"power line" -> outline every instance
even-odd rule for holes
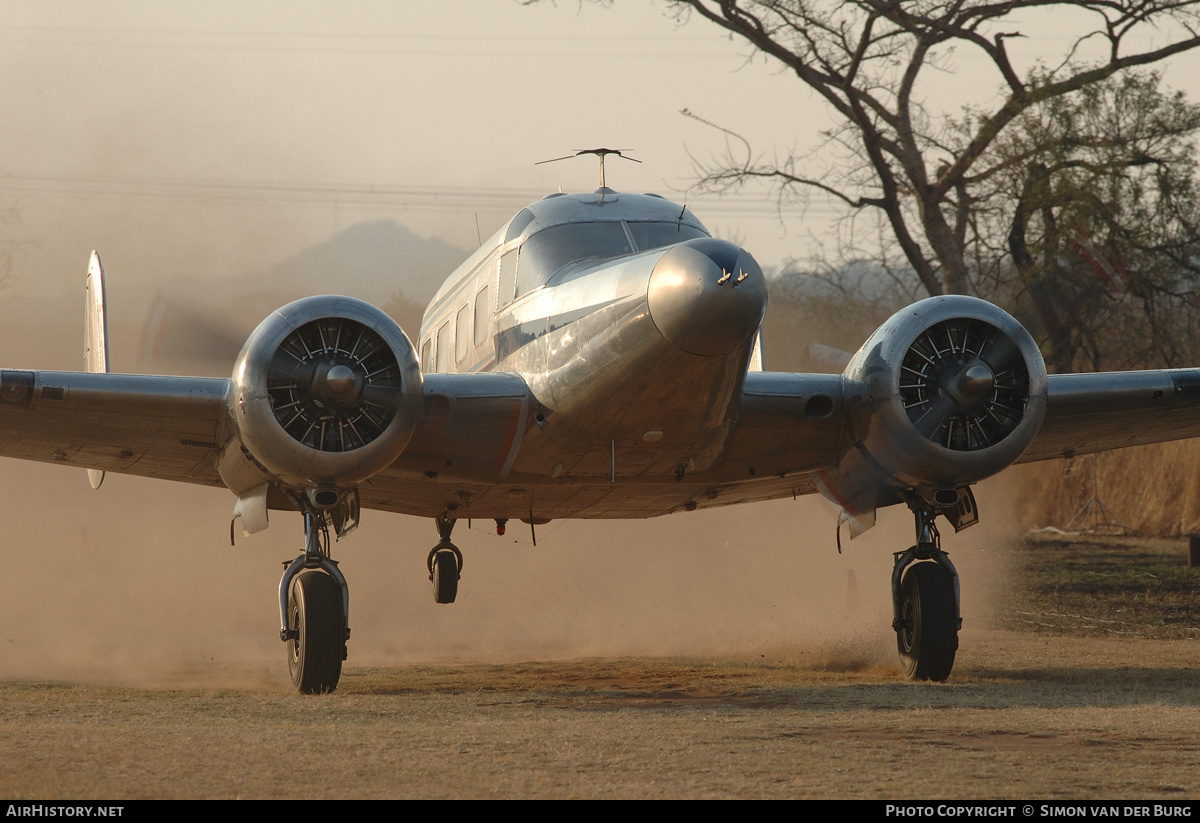
[[[289,31],[252,31],[120,28],[0,25],[0,31],[85,34],[90,35],[130,34],[159,36],[164,35],[181,35],[185,36],[274,38],[386,40],[426,42],[432,40],[463,41],[461,40],[576,42],[687,42],[697,43],[728,42],[719,35],[700,37],[679,35],[663,36],[623,35],[619,36],[591,35],[550,35],[506,34],[502,35],[442,34],[394,34],[353,32],[349,33]]]
[[[201,180],[190,178],[156,177],[133,178],[115,175],[74,175],[0,172],[0,192],[14,192],[38,196],[65,196],[98,199],[160,199],[178,201],[236,203],[282,203],[300,205],[410,209],[444,212],[479,210],[514,211],[546,195],[543,189],[508,187],[416,186],[407,185],[228,180]],[[771,194],[743,193],[720,195],[691,195],[673,192],[669,197],[702,211],[704,215],[748,219],[811,216],[832,216],[845,211],[829,200],[815,198],[806,206],[779,204]]]
[[[212,51],[294,52],[340,54],[435,56],[439,55],[508,56],[544,57],[549,56],[612,57],[620,46],[654,46],[650,51],[619,51],[621,57],[658,58],[665,56],[710,59],[717,44],[728,48],[729,42],[719,37],[657,36],[626,35],[616,36],[566,36],[511,34],[420,34],[239,31],[32,26],[0,26],[0,42],[9,45],[52,46],[111,49],[116,48],[177,49]],[[593,44],[607,47],[597,52],[581,52],[576,44]],[[527,44],[562,44],[564,48],[551,50],[531,48]],[[492,48],[482,50],[478,44],[456,50],[452,45],[463,43],[490,44]],[[677,51],[700,45],[709,47],[700,51]],[[429,43],[445,43],[448,47],[428,48]]]

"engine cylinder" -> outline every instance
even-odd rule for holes
[[[348,488],[382,470],[400,455],[414,431],[422,397],[422,378],[414,348],[399,326],[381,310],[360,300],[336,295],[300,299],[272,313],[250,336],[236,361],[228,401],[231,418],[243,445],[254,459],[289,488]]]

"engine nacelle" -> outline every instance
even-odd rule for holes
[[[844,371],[855,445],[882,471],[881,481],[895,487],[923,490],[950,489],[972,484],[999,471],[1014,462],[1030,444],[1043,422],[1047,400],[1045,363],[1033,338],[1013,317],[989,302],[967,296],[940,296],[923,300],[894,314],[865,342]]]
[[[300,299],[274,312],[250,335],[235,364],[228,408],[241,443],[258,463],[284,484],[295,489],[342,489],[361,482],[385,468],[399,456],[412,436],[421,407],[423,382],[414,347],[398,325],[381,310],[360,300],[335,295]]]

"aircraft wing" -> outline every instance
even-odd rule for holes
[[[218,450],[230,437],[226,397],[230,382],[226,379],[45,371],[0,370],[0,456],[219,487],[225,486],[216,469]],[[430,498],[429,509],[439,513],[444,506],[444,484],[464,484],[464,478],[499,480],[508,475],[521,443],[530,409],[530,397],[524,380],[513,374],[429,375],[426,380],[423,405],[412,442],[400,460],[364,485],[365,506],[402,511],[420,509],[421,492]]]
[[[0,372],[0,456],[214,486],[223,486],[216,469],[216,455],[227,416],[225,396],[228,384],[226,379],[67,372],[4,370]]]
[[[1169,370],[1049,375],[1047,379],[1048,400],[1045,419],[1036,437],[1017,462],[1028,462],[1200,436],[1200,369]]]
[[[1200,369],[1167,370],[1049,375],[1047,379],[1047,411],[1039,432],[1017,462],[1030,462],[1200,436]],[[842,375],[767,373],[749,373],[745,384],[740,423],[724,465],[725,474],[744,477],[750,465],[757,467],[759,476],[829,468],[838,462],[847,423],[842,399]]]
[[[0,375],[0,456],[221,487],[215,454],[227,437],[227,379],[41,371],[1,370]],[[1038,434],[1018,463],[1200,436],[1200,369],[1049,375],[1047,415]],[[434,455],[441,468],[451,456],[456,470],[449,473],[504,477],[517,451],[529,411],[528,389],[516,375],[429,375],[425,406],[414,441],[398,464],[376,479],[381,491],[396,484],[412,488],[400,478],[434,466]],[[742,427],[732,446],[725,469],[739,475],[742,462],[773,474],[833,465],[843,423],[840,411],[840,375],[803,375],[755,373],[747,381]],[[397,508],[396,502],[364,500],[381,508]],[[472,443],[456,443],[466,432]],[[780,440],[781,432],[792,432],[786,443]]]

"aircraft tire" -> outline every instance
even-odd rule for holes
[[[432,571],[431,575],[435,602],[441,604],[447,604],[455,602],[459,578],[459,566],[454,552],[449,549],[440,549],[434,555],[432,561]]]
[[[334,691],[339,681],[346,645],[343,605],[338,584],[330,575],[317,571],[306,571],[295,577],[289,595],[289,627],[299,635],[287,643],[289,667],[294,687],[302,694],[320,694]]]
[[[948,571],[936,563],[922,562],[910,566],[905,572],[901,586],[903,627],[897,631],[897,644],[905,677],[914,680],[946,681],[952,669],[958,645],[957,630],[957,612],[953,581]]]

